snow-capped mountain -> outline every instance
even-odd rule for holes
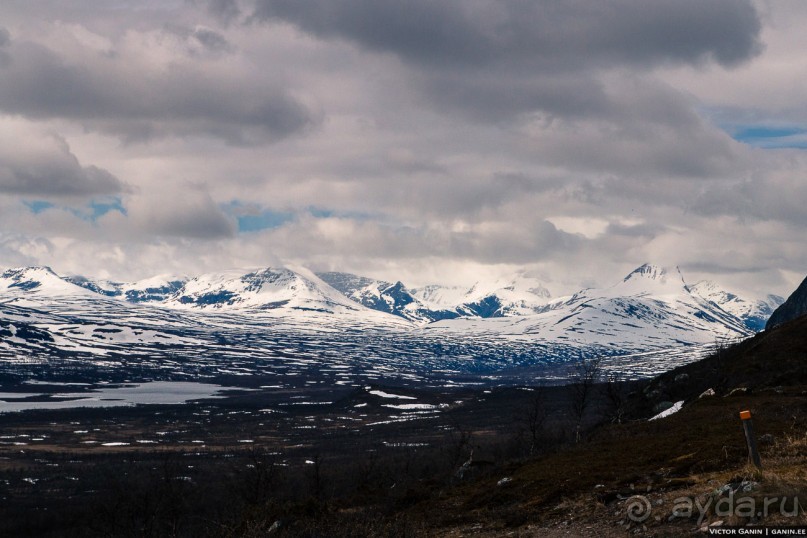
[[[111,297],[121,298],[133,303],[148,302],[161,302],[179,291],[189,278],[172,275],[161,275],[138,281],[129,283],[104,280],[92,280],[79,275],[64,277],[64,280],[99,294]]]
[[[437,320],[457,318],[461,314],[454,308],[443,308],[427,306],[420,300],[401,282],[392,283],[340,272],[323,272],[317,273],[318,277],[348,298],[370,309],[395,315],[414,322],[432,322]]]
[[[392,283],[347,273],[325,272],[316,275],[349,298],[369,308],[396,315],[415,322],[429,322],[466,317],[494,317],[527,315],[543,311],[550,295],[540,282],[523,276],[486,283],[479,282],[470,288],[452,287],[433,285],[411,289],[401,282]]]
[[[693,293],[717,305],[722,309],[742,320],[747,328],[755,332],[759,332],[764,329],[767,321],[778,307],[784,302],[784,298],[776,295],[768,295],[763,298],[742,298],[721,288],[718,284],[711,281],[700,281],[689,288]]]
[[[237,270],[206,274],[190,279],[175,293],[159,304],[168,308],[232,312],[245,311],[292,315],[307,313],[306,317],[316,319],[316,315],[339,315],[360,322],[369,318],[386,320],[392,323],[402,322],[356,303],[334,289],[312,273],[304,270],[293,271],[286,268],[265,268],[245,273]]]
[[[427,285],[422,287],[411,290],[413,296],[423,303],[428,308],[434,310],[451,310],[464,303],[469,292],[468,288],[460,286]]]
[[[431,324],[427,330],[449,332],[462,331],[479,332],[514,338],[533,338],[549,345],[570,345],[579,349],[616,349],[638,351],[681,345],[686,346],[708,344],[718,338],[742,338],[753,334],[742,321],[713,303],[691,292],[679,274],[670,274],[656,266],[644,265],[627,275],[620,283],[608,288],[583,290],[572,296],[547,303],[543,312],[526,316],[480,319],[467,318]]]
[[[341,273],[314,274],[304,269],[271,268],[249,271],[229,271],[198,276],[185,282],[168,276],[131,284],[59,276],[46,267],[17,268],[0,273],[0,375],[14,375],[20,364],[41,364],[46,369],[63,362],[71,373],[82,363],[91,371],[126,367],[128,373],[146,371],[180,376],[261,369],[332,371],[341,380],[347,372],[364,371],[369,377],[400,372],[492,372],[514,367],[553,368],[581,355],[608,357],[617,368],[628,365],[631,372],[653,373],[693,359],[718,340],[744,337],[754,332],[746,325],[760,309],[747,308],[750,303],[706,283],[688,287],[680,273],[645,264],[611,287],[582,290],[571,296],[551,299],[543,288],[527,278],[475,286],[469,290],[432,286],[411,290],[400,282],[392,283]],[[106,356],[102,363],[93,357]]]
[[[12,293],[18,297],[27,296],[61,296],[80,295],[91,296],[92,292],[62,278],[48,267],[38,266],[9,269],[0,274],[0,292]]]
[[[462,302],[458,307],[461,312],[482,317],[524,316],[537,313],[544,310],[551,297],[550,293],[538,280],[521,275],[508,279],[502,279],[489,283],[477,282],[465,295]]]

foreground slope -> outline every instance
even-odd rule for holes
[[[802,316],[807,315],[807,279],[805,279],[795,291],[790,295],[786,301],[773,312],[766,325],[766,329],[771,329]]]
[[[807,387],[807,318],[803,317],[646,382],[628,397],[633,419],[624,424],[604,425],[593,432],[587,441],[520,462],[501,465],[468,482],[405,510],[407,518],[423,521],[431,535],[444,536],[516,534],[530,536],[626,536],[689,536],[709,526],[731,525],[758,529],[762,525],[806,525],[807,515],[801,510],[792,511],[794,498],[798,497],[802,509],[807,498],[807,482],[802,471],[807,463],[807,403],[803,396]],[[738,414],[750,408],[764,465],[761,471],[749,465],[743,429]],[[761,508],[750,517],[747,510],[716,513],[715,502],[726,503],[730,493]],[[655,404],[662,400],[684,400],[683,410],[663,419],[647,421]],[[708,510],[687,513],[673,511],[685,499],[696,500]],[[638,515],[648,515],[637,522],[628,517],[633,501],[642,502]],[[762,509],[767,499],[776,499],[772,509]],[[715,396],[700,396],[708,387],[715,391]],[[783,496],[788,503],[781,509]]]

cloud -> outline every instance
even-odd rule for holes
[[[258,0],[250,20],[290,24],[318,39],[333,43],[348,42],[364,51],[398,59],[403,66],[402,82],[418,92],[422,100],[436,112],[458,116],[473,124],[492,124],[508,130],[519,124],[542,124],[534,146],[538,155],[561,165],[620,173],[665,173],[688,176],[707,176],[717,168],[730,168],[734,156],[724,135],[698,118],[690,98],[653,78],[653,72],[661,67],[718,65],[733,68],[761,54],[761,17],[751,1],[720,0],[705,6],[697,0],[644,2],[632,0],[606,0],[599,2],[580,0],[433,2],[428,0],[379,2],[368,0],[325,0],[301,3],[290,0]]]
[[[108,171],[93,165],[82,165],[65,140],[58,135],[17,122],[6,119],[0,122],[0,193],[16,195],[49,198],[80,197],[85,198],[101,195],[113,195],[128,191],[129,187]]]
[[[751,1],[717,0],[706,5],[696,0],[668,0],[649,2],[630,0],[605,0],[597,2],[582,0],[521,2],[517,1],[434,2],[427,0],[379,2],[372,0],[322,0],[311,2],[298,2],[294,0],[258,0],[252,19],[287,21],[319,37],[348,39],[369,50],[392,53],[406,61],[424,66],[457,69],[497,66],[518,69],[529,67],[551,72],[575,70],[585,67],[629,66],[643,68],[663,63],[697,64],[710,60],[729,67],[742,62],[759,53],[761,21]]]
[[[228,24],[237,19],[242,13],[242,12],[237,0],[208,0],[205,2],[207,11],[217,19],[224,24]]]
[[[515,230],[509,222],[486,222],[455,229],[436,224],[425,224],[414,226],[382,224],[375,221],[348,218],[302,216],[278,228],[267,230],[250,239],[271,246],[270,251],[285,259],[300,259],[315,260],[323,257],[346,260],[356,256],[379,260],[412,262],[423,258],[473,261],[496,264],[525,263],[570,256],[585,246],[586,242],[581,236],[560,231],[551,223],[539,218],[533,218]]]
[[[319,121],[316,113],[280,85],[264,79],[254,80],[254,84],[242,84],[241,79],[258,67],[239,61],[229,63],[218,57],[232,49],[225,36],[211,29],[199,26],[192,30],[169,26],[162,30],[139,33],[131,30],[105,51],[94,50],[72,34],[60,38],[70,44],[61,51],[31,40],[14,40],[8,48],[10,61],[0,68],[0,110],[32,119],[63,119],[81,122],[85,127],[114,134],[128,141],[170,136],[203,136],[219,138],[233,144],[257,144],[277,140],[303,131]],[[62,25],[61,32],[77,34],[76,26]]]
[[[189,184],[167,187],[160,191],[154,191],[145,195],[132,197],[127,205],[130,225],[140,232],[145,232],[148,236],[189,238],[206,240],[233,237],[236,231],[234,219],[229,218],[213,200],[204,186]]]
[[[756,125],[804,127],[804,25],[807,9],[745,0],[630,0],[470,0],[461,2],[341,0],[211,0],[94,2],[0,2],[0,99],[0,124],[9,134],[0,151],[6,174],[0,186],[0,229],[21,238],[0,252],[4,257],[19,246],[19,257],[91,274],[105,270],[117,278],[175,270],[202,271],[282,261],[429,282],[532,267],[552,281],[552,291],[611,284],[644,260],[715,272],[740,286],[778,291],[807,265],[802,239],[807,193],[801,184],[807,163],[798,151],[760,151],[731,138],[731,128],[751,130]],[[94,206],[115,198],[120,206],[90,219]]]
[[[223,35],[209,28],[198,26],[192,32],[193,38],[207,49],[216,52],[229,52],[233,50],[233,47]]]

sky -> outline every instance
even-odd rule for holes
[[[807,5],[800,1],[702,0],[306,0],[4,0],[0,5],[0,266],[48,265],[58,272],[129,281],[164,273],[193,275],[221,269],[283,265],[352,272],[418,286],[429,283],[469,285],[476,281],[521,274],[540,279],[554,296],[613,283],[644,262],[680,269],[690,283],[707,278],[739,293],[788,295],[807,274],[807,56]]]

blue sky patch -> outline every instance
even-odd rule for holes
[[[117,211],[125,216],[129,215],[126,209],[122,204],[122,200],[116,197],[110,200],[102,201],[92,201],[89,205],[90,213],[89,220],[94,221],[106,214],[112,211]]]
[[[55,207],[53,203],[45,201],[39,200],[35,200],[31,201],[22,201],[29,209],[33,214],[38,214],[48,209]]]
[[[748,125],[744,126],[736,126],[725,129],[735,140],[756,147],[768,149],[799,148],[797,149],[807,148],[807,128],[795,126],[783,126]]]
[[[254,232],[269,229],[277,228],[293,220],[295,216],[294,212],[284,211],[277,211],[260,207],[258,204],[241,202],[242,201],[234,200],[226,204],[221,205],[223,211],[236,219],[239,232]]]
[[[294,213],[276,212],[267,210],[255,215],[245,215],[237,216],[238,232],[251,232],[280,227],[290,221],[294,220]]]
[[[128,212],[122,204],[122,200],[117,197],[113,197],[100,200],[92,200],[85,206],[78,207],[64,206],[58,206],[51,202],[43,200],[25,200],[23,202],[33,214],[39,214],[49,209],[57,208],[71,213],[80,219],[91,222],[96,222],[101,217],[112,211],[117,211],[126,216]]]
[[[317,207],[308,207],[303,209],[283,211],[267,209],[255,203],[243,202],[236,199],[220,206],[225,213],[236,219],[238,231],[246,233],[278,228],[295,220],[300,214],[307,214],[317,219],[338,218],[345,218],[357,220],[367,220],[371,218],[370,214],[358,212],[345,212]]]
[[[351,211],[343,212],[333,210],[314,207],[309,207],[307,210],[314,218],[344,218],[362,221],[371,219],[371,215],[367,213]]]

